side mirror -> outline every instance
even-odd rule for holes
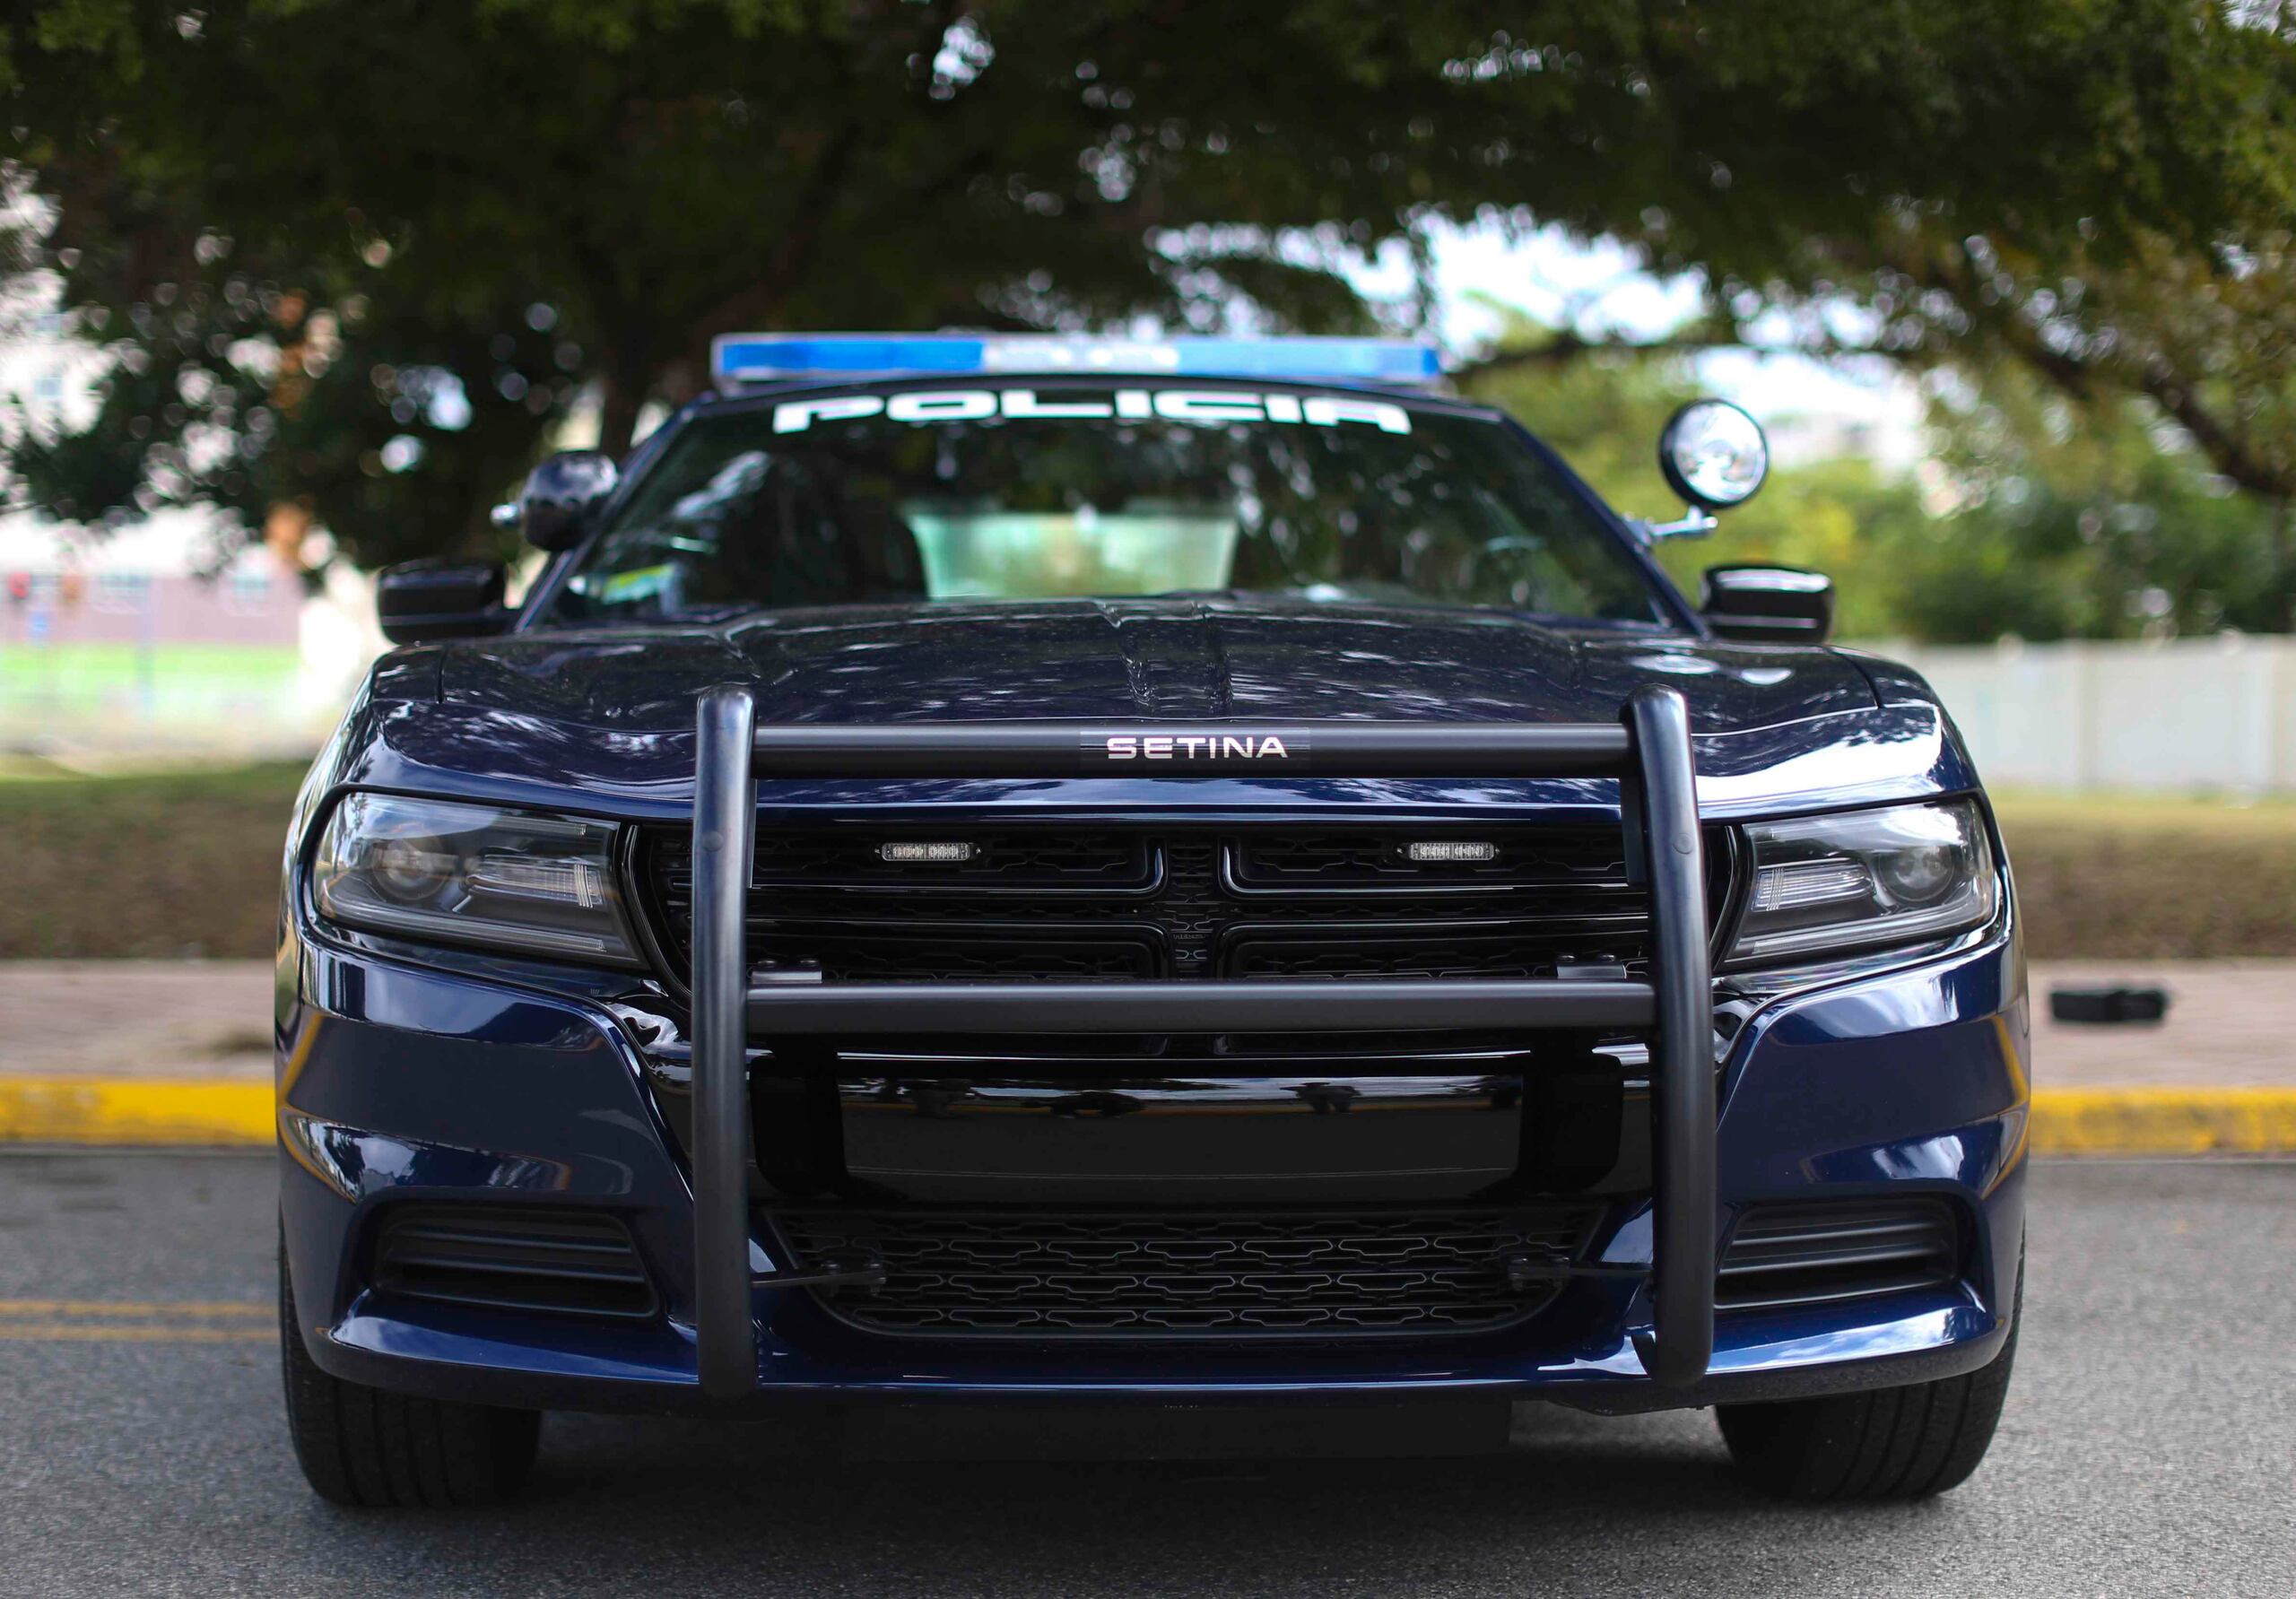
[[[1692,402],[1678,409],[1660,435],[1658,462],[1666,482],[1692,508],[1684,517],[1672,523],[1639,522],[1639,529],[1647,540],[1705,535],[1718,526],[1713,513],[1744,502],[1757,492],[1766,477],[1769,463],[1766,436],[1752,417],[1740,407],[1724,401],[1707,399]]]
[[[619,470],[613,457],[595,449],[557,453],[544,459],[531,471],[512,510],[525,539],[537,548],[555,553],[570,548],[583,536],[589,515],[613,493],[619,482]]]
[[[382,632],[394,645],[503,632],[511,616],[504,603],[507,571],[501,564],[458,563],[435,561],[408,562],[387,568],[379,574],[377,585],[378,613]]]
[[[1834,608],[1831,581],[1822,574],[1779,566],[1744,565],[1711,567],[1703,575],[1700,608],[1709,626],[1724,638],[1741,640],[1811,644],[1822,643],[1830,633]]]

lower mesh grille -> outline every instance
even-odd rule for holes
[[[380,1224],[374,1247],[372,1280],[377,1290],[396,1296],[465,1305],[619,1318],[649,1317],[657,1309],[654,1288],[625,1227],[617,1218],[594,1212],[533,1211],[521,1208],[411,1204],[393,1207]]]
[[[1959,1276],[1959,1232],[1952,1209],[1942,1200],[1756,1205],[1744,1213],[1723,1256],[1718,1281],[1717,1308],[1729,1310],[1813,1305],[1935,1287]]]
[[[786,1247],[806,1266],[834,1257],[871,1256],[888,1269],[882,1288],[822,1295],[822,1303],[839,1319],[877,1333],[957,1337],[1222,1339],[1468,1333],[1514,1325],[1544,1309],[1560,1289],[1552,1280],[1510,1287],[1506,1261],[1577,1256],[1594,1226],[1596,1207],[1581,1205],[1497,1211],[1113,1214],[967,1212],[780,1212],[771,1219]]]

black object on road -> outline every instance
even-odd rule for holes
[[[2166,990],[2159,987],[2111,986],[2089,988],[2063,986],[2052,988],[2049,998],[2052,1018],[2060,1022],[2086,1024],[2157,1023],[2164,1020],[2170,1001]]]

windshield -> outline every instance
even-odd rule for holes
[[[1497,421],[1370,395],[1268,388],[1039,383],[1032,387],[891,387],[803,395],[698,416],[685,423],[559,593],[551,614],[566,621],[699,618],[754,609],[863,604],[1234,593],[1485,606],[1555,617],[1649,624],[1667,616],[1638,564],[1563,476]]]

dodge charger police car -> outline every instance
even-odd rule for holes
[[[805,1405],[1056,1404],[1709,1407],[1749,1480],[1779,1494],[1914,1497],[1956,1485],[1983,1456],[2008,1383],[2021,1289],[2027,1083],[2026,992],[2006,862],[1974,767],[1933,692],[1905,667],[1829,646],[1826,581],[1770,566],[1710,569],[1693,604],[1651,558],[1760,486],[1767,446],[1750,416],[1717,402],[1685,407],[1660,443],[1685,514],[1664,525],[1622,517],[1509,418],[1442,393],[1431,352],[1390,342],[756,335],[720,341],[717,386],[619,462],[576,452],[538,466],[509,516],[549,561],[516,605],[499,567],[428,563],[383,577],[384,656],[303,786],[284,856],[277,1017],[283,1351],[291,1437],[313,1488],[344,1503],[476,1503],[516,1489],[548,1409],[790,1417]]]

